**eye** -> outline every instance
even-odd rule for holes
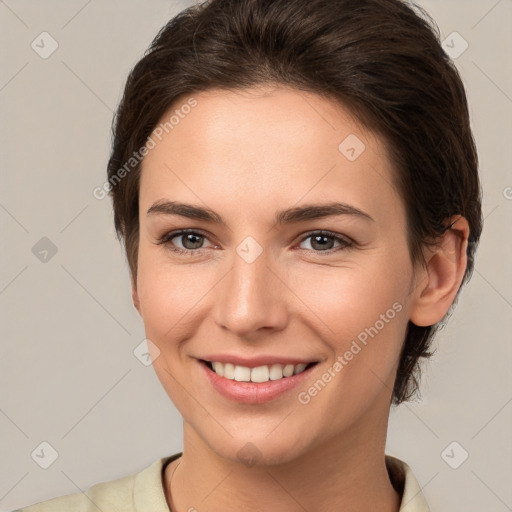
[[[165,234],[157,241],[158,245],[164,245],[169,249],[175,252],[183,254],[191,254],[199,252],[204,247],[201,247],[204,241],[207,240],[206,236],[197,231],[189,230],[183,230]],[[182,247],[176,245],[176,243],[172,240],[176,240],[182,244]]]
[[[206,247],[202,246],[207,237],[200,232],[192,230],[181,230],[164,234],[157,242],[158,245],[163,245],[170,250],[177,253],[192,255],[199,252]],[[311,232],[301,239],[301,244],[311,238],[311,249],[305,248],[306,250],[317,253],[321,252],[330,253],[349,248],[353,246],[353,242],[349,239],[329,231],[322,230],[322,231]],[[332,246],[337,242],[337,247]],[[177,244],[182,243],[181,247]]]
[[[311,238],[311,244],[312,249],[306,249],[315,252],[326,252],[330,253],[339,250],[348,248],[352,246],[353,242],[347,238],[328,231],[323,230],[310,233],[301,240],[301,243]],[[335,242],[339,243],[338,247],[334,248],[332,247]]]

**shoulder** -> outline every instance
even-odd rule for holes
[[[134,483],[136,475],[131,475],[126,477],[106,482],[96,484],[87,489],[84,493],[80,493],[58,497],[14,511],[15,512],[67,512],[71,510],[75,512],[97,512],[99,508],[104,512],[116,512],[122,510],[129,512],[134,510],[131,505]]]
[[[173,456],[159,459],[139,473],[134,474],[113,480],[92,485],[85,492],[58,497],[13,511],[14,512],[99,512],[138,512],[142,503],[155,507],[155,512],[162,503],[166,503],[162,483],[162,469],[172,460],[178,456]]]

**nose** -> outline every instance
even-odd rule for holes
[[[267,334],[272,331],[278,331],[285,328],[289,319],[288,303],[290,292],[276,265],[271,260],[270,251],[263,251],[254,261],[248,262],[237,253],[234,253],[233,264],[230,270],[216,288],[214,312],[215,321],[224,331],[228,331],[234,336],[248,340],[255,339],[263,333]]]

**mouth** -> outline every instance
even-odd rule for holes
[[[225,398],[232,402],[255,405],[269,403],[279,398],[286,400],[291,399],[292,391],[300,386],[304,387],[309,379],[313,378],[312,374],[320,365],[321,361],[268,354],[263,354],[249,358],[233,354],[218,354],[203,355],[203,358],[196,358],[196,363],[200,374],[210,384],[212,389]]]
[[[225,363],[216,361],[198,360],[213,373],[228,380],[239,382],[263,383],[288,379],[307,371],[318,363],[318,361],[294,364],[278,363],[257,366],[252,368],[231,363]]]

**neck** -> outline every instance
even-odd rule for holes
[[[350,432],[344,432],[341,439],[330,439],[319,444],[313,449],[286,463],[248,466],[236,461],[222,457],[210,449],[191,427],[185,423],[183,456],[166,468],[165,479],[168,502],[172,512],[193,511],[209,512],[233,510],[279,512],[297,512],[307,510],[339,510],[345,512],[357,512],[378,510],[382,512],[398,512],[400,497],[393,487],[386,468],[384,452],[387,420],[383,435],[376,434],[375,429],[365,432],[355,428]],[[169,490],[172,475],[172,496]]]

